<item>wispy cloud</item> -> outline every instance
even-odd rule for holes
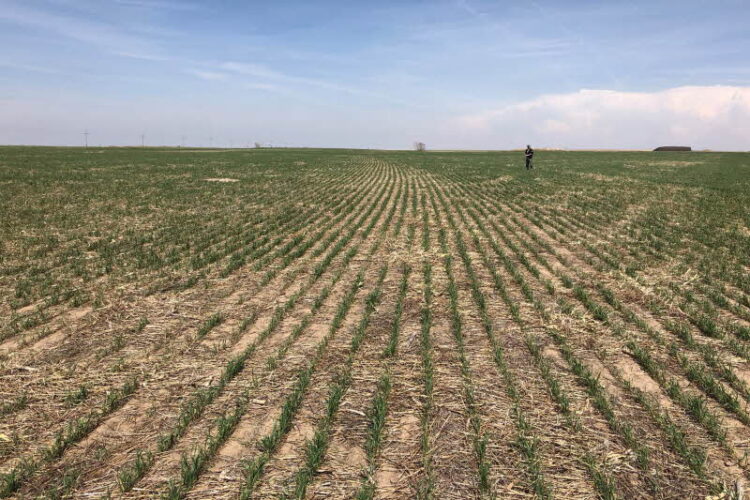
[[[214,81],[223,80],[227,79],[227,75],[224,73],[209,71],[197,70],[193,69],[184,70],[186,73],[204,80]]]
[[[61,72],[53,68],[42,66],[18,63],[11,61],[6,60],[4,61],[0,61],[0,67],[3,67],[21,71],[35,72],[39,73],[48,74],[60,74]]]
[[[258,90],[270,91],[275,92],[280,92],[284,90],[278,86],[273,84],[265,83],[257,83],[251,82],[249,83],[245,83],[244,86],[249,89]]]
[[[18,4],[11,4],[0,9],[0,21],[3,21],[38,30],[45,33],[59,36],[93,45],[113,54],[134,58],[149,60],[160,60],[165,59],[148,39],[123,32],[117,25],[64,15],[45,10],[32,9]]]
[[[180,10],[187,11],[204,10],[205,6],[194,3],[183,1],[151,0],[116,0],[117,4],[147,9],[172,10]]]
[[[276,79],[286,79],[286,76],[263,65],[253,63],[237,62],[228,61],[230,62],[224,62],[219,64],[219,68],[228,71],[243,75],[247,75],[261,78]]]
[[[409,105],[404,101],[400,100],[389,95],[384,94],[330,80],[300,76],[289,75],[260,64],[242,62],[228,61],[219,64],[217,67],[222,70],[244,76],[246,75],[267,80],[274,83],[274,88],[278,88],[278,84],[312,87],[326,90],[354,95],[366,96],[404,105]]]
[[[456,0],[456,4],[458,8],[468,13],[473,16],[478,17],[482,16],[482,13],[470,4],[469,0]]]

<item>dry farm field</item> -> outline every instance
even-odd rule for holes
[[[526,172],[521,152],[396,152],[310,149],[208,150],[2,147],[0,151],[0,498],[425,498],[696,499],[741,497],[750,471],[750,153],[537,152],[536,170]]]

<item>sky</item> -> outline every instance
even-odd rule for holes
[[[696,149],[750,150],[750,0],[510,1],[450,0],[309,1],[171,0],[0,0],[0,144],[93,145],[166,145],[241,147],[254,145],[407,149],[420,140],[430,149],[506,149],[524,147],[649,149],[661,145],[689,145]]]

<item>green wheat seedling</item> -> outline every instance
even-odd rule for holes
[[[255,485],[260,478],[266,463],[270,460],[272,454],[283,437],[290,430],[293,417],[301,404],[303,393],[309,384],[312,373],[313,366],[311,365],[298,374],[297,380],[292,392],[285,401],[279,418],[270,433],[260,440],[261,455],[244,466],[245,482],[240,492],[240,498],[249,498]]]
[[[209,435],[204,444],[189,455],[182,455],[180,462],[180,470],[181,482],[176,489],[174,483],[170,483],[168,487],[168,495],[172,497],[176,494],[180,497],[193,486],[213,455],[226,440],[239,422],[247,403],[247,398],[243,396],[237,401],[233,410],[218,418],[215,427],[215,432]]]
[[[706,335],[713,336],[719,335],[718,328],[711,319],[703,315],[698,314],[693,317],[694,322]],[[674,283],[670,283],[669,287],[675,291],[678,295],[682,295],[688,303],[696,303],[696,299],[690,290],[676,287]],[[706,300],[699,301],[701,306],[705,311],[714,316],[716,313]],[[744,332],[733,325],[724,328],[728,331],[732,331],[736,335],[742,337]],[[726,305],[726,301],[718,298],[715,291],[713,294],[714,301],[717,305],[722,306]],[[620,265],[610,265],[614,269],[619,269]],[[636,251],[634,255],[638,255]],[[711,293],[710,290],[706,292]]]
[[[690,468],[701,478],[705,478],[706,474],[705,468],[707,459],[706,451],[702,448],[689,444],[687,435],[674,423],[667,412],[660,408],[658,403],[654,397],[631,385],[627,380],[620,378],[625,389],[641,404],[645,407],[654,418],[664,432],[673,448],[683,457]]]
[[[719,286],[720,292],[715,291],[717,290],[709,287],[699,287],[708,295],[712,295],[712,301],[720,307],[724,307],[728,305],[727,301],[721,297],[727,289]],[[696,302],[693,294],[691,290],[676,287],[674,283],[669,283],[669,287],[675,291],[678,295],[682,295],[688,302]],[[610,267],[614,269],[620,269],[620,266],[616,263],[611,262],[603,255],[601,250],[586,247],[593,253],[609,263]],[[633,257],[641,261],[645,258],[631,247],[630,252]],[[707,332],[712,335],[714,327],[709,324],[705,324]],[[661,254],[657,252],[649,251],[649,255],[661,258]],[[633,267],[633,264],[627,266],[626,274],[633,275],[630,271]],[[705,300],[700,302],[702,307],[709,306]],[[604,250],[611,252],[613,247],[605,247]],[[639,271],[640,267],[637,266],[634,268]],[[712,312],[709,307],[706,311]],[[652,248],[661,249],[656,246]]]
[[[464,241],[452,216],[447,209],[445,201],[438,190],[438,195],[455,238],[458,251],[469,279],[473,298],[479,312],[483,327],[492,347],[496,364],[506,386],[506,391],[513,401],[512,413],[518,430],[517,443],[524,457],[534,492],[539,498],[551,498],[552,492],[542,473],[537,441],[520,405],[521,396],[517,388],[515,378],[505,361],[503,351],[494,334],[492,321],[487,310],[486,299],[478,284],[478,280]],[[454,334],[457,338],[462,368],[468,376],[468,369],[460,336],[460,319],[457,308],[457,292],[454,285],[454,279],[449,257],[445,257],[445,263],[449,284],[449,293]],[[486,436],[480,436],[475,442],[475,449],[479,461],[480,486],[485,492],[489,492],[488,466],[484,452],[486,448]],[[445,233],[441,231],[440,240],[443,251],[447,253],[447,243]],[[473,398],[468,398],[471,405]],[[477,423],[474,430],[478,431]]]
[[[101,252],[105,252],[109,255],[115,255],[115,252],[110,251],[112,247],[108,244],[100,245],[98,244],[110,240],[102,238],[102,239],[95,241],[96,245],[89,244],[89,248],[86,250],[96,250]],[[141,257],[146,266],[165,260],[155,254],[142,251],[140,248],[141,252]],[[140,246],[140,244],[150,244],[157,243],[157,247],[163,241],[169,241],[163,238],[156,240],[152,238],[141,238],[136,240]],[[90,271],[80,267],[82,261],[78,261],[74,264],[79,267],[79,276]],[[206,241],[212,241],[212,237],[206,237]],[[78,255],[75,253],[67,255],[68,259],[72,255]],[[152,258],[154,262],[147,262]],[[123,246],[119,243],[116,243],[117,246]],[[122,252],[117,252],[121,255],[122,255]],[[170,261],[174,262],[174,258]],[[101,236],[98,233],[97,236]]]
[[[718,382],[708,372],[704,367],[695,363],[690,361],[685,355],[677,354],[678,359],[685,370],[688,379],[719,403],[723,407],[728,411],[732,413],[742,422],[746,425],[750,425],[750,418],[740,403],[739,399],[733,394],[729,392]]]
[[[667,330],[673,333],[690,349],[701,353],[706,364],[715,373],[728,382],[731,387],[746,398],[750,398],[750,391],[745,383],[730,369],[720,359],[709,345],[697,342],[686,323],[677,321],[667,321],[663,324]],[[710,396],[716,400],[726,409],[736,414],[741,421],[747,421],[747,415],[740,405],[736,397],[730,394],[707,372],[705,368],[691,361],[677,350],[675,345],[671,344],[669,350],[670,355],[679,362],[685,371],[687,377]],[[615,301],[618,310],[623,313],[627,320],[635,324],[645,331],[660,345],[667,345],[663,338],[629,309]],[[606,289],[602,287],[602,292],[605,297],[612,294]]]
[[[477,462],[480,490],[483,494],[492,495],[489,474],[489,466],[486,455],[486,436],[482,428],[481,418],[478,413],[477,404],[475,400],[471,369],[465,353],[462,326],[462,320],[458,308],[458,294],[453,273],[451,255],[446,255],[443,260],[445,271],[448,277],[448,289],[451,324],[451,329],[458,352],[464,386],[464,397],[469,413],[469,419],[472,430],[472,436]],[[441,226],[438,237],[443,253],[448,254],[448,248],[446,232]],[[545,484],[540,480],[540,486]]]
[[[667,388],[667,393],[689,412],[692,416],[706,427],[710,434],[720,442],[725,439],[720,423],[700,399],[683,393],[677,384],[658,378],[659,369],[641,349],[636,347],[632,352],[637,352],[636,359],[649,374]],[[730,411],[737,413],[741,421],[747,417],[735,398],[724,390],[714,379],[699,367],[693,366],[692,373],[688,372],[688,377],[708,394]],[[576,287],[571,279],[567,278],[567,286],[574,288],[574,293],[589,311],[599,320],[608,323],[608,318],[605,311],[592,300],[580,287]],[[687,328],[681,327],[672,329],[679,333],[688,346],[696,346]],[[677,357],[676,351],[671,351],[673,356]]]
[[[432,355],[432,340],[431,336],[432,318],[432,271],[430,262],[426,260],[423,263],[423,306],[420,311],[420,351],[421,357],[424,400],[420,417],[421,436],[420,443],[422,458],[422,465],[424,473],[417,487],[417,494],[419,499],[430,499],[434,497],[435,483],[432,461],[432,450],[430,436],[430,429],[432,420],[434,401],[433,397],[434,383],[434,363]],[[424,207],[424,196],[422,200]]]
[[[408,286],[408,279],[411,272],[411,267],[404,263],[402,276],[399,288],[399,293],[393,318],[393,322],[388,344],[383,352],[383,357],[391,357],[395,355],[398,343],[401,324],[401,319],[403,312],[403,304],[406,294]]]
[[[305,462],[295,476],[294,496],[299,499],[304,498],[307,487],[321,464],[329,444],[331,427],[342,399],[351,385],[351,373],[353,361],[363,341],[367,329],[380,298],[382,284],[388,269],[388,264],[382,266],[378,276],[376,288],[365,297],[365,310],[362,318],[355,329],[350,345],[349,353],[344,367],[337,377],[329,391],[329,395],[326,405],[326,412],[323,418],[316,427],[313,438],[307,441],[305,448]]]
[[[570,404],[567,395],[561,388],[560,384],[551,372],[548,362],[541,354],[539,346],[530,335],[526,335],[527,346],[550,391],[551,396],[557,403],[566,417],[568,424],[573,431],[581,431],[580,422],[570,410]],[[591,455],[587,453],[587,458],[584,462],[602,498],[616,498],[616,491],[614,485],[614,479],[609,475],[603,472]],[[500,293],[504,301],[511,311],[519,311],[508,294],[502,279],[498,276],[493,262],[488,256],[475,232],[470,230],[474,244],[479,252],[486,267],[493,277],[495,287]],[[474,298],[482,311],[485,302],[478,287],[476,276],[472,268],[471,260],[463,244],[459,240],[459,252],[467,268],[467,273],[471,279]],[[523,436],[519,441],[519,447],[527,454],[529,467],[533,474],[540,474],[534,442]],[[524,293],[526,299],[532,301],[542,317],[546,318],[546,310],[535,298],[523,281],[523,277],[518,273],[510,272],[514,277],[528,292]],[[494,241],[483,225],[475,218],[477,225],[490,242]],[[533,485],[542,495],[544,492],[544,483],[537,481]],[[485,316],[483,323],[487,331],[491,332],[492,324]],[[524,321],[515,313],[513,317],[520,327],[524,328]],[[459,216],[464,224],[468,226],[468,221],[461,210]],[[498,365],[507,370],[505,363],[502,358],[498,357]],[[509,392],[512,397],[518,397],[518,392],[511,388]],[[523,429],[527,425],[522,418],[519,422]],[[496,348],[497,356],[503,355],[501,350]],[[498,254],[502,256],[502,250],[495,246]],[[459,232],[456,238],[461,239]],[[510,262],[506,260],[507,268]],[[491,338],[491,343],[497,342]]]
[[[281,306],[275,310],[268,325],[261,333],[258,338],[239,355],[228,362],[222,375],[217,384],[199,391],[183,407],[173,428],[167,433],[161,435],[158,440],[157,450],[163,452],[171,449],[192,422],[201,416],[204,410],[223,390],[226,385],[243,370],[246,360],[254,353],[257,348],[278,326],[286,315],[310,286],[317,282],[321,274],[316,274],[311,277],[306,286],[296,292]],[[266,367],[270,370],[275,369],[276,364],[290,346],[291,342],[285,342],[277,353],[266,359]],[[341,278],[343,271],[351,260],[356,254],[359,246],[355,246],[347,252],[341,269],[334,278],[334,284]],[[321,307],[325,299],[330,293],[330,288],[326,287],[314,302],[313,313]],[[302,332],[309,322],[309,315],[303,320],[302,326],[294,329],[291,339],[296,339]],[[172,481],[173,491],[177,495],[181,490],[179,484]],[[340,252],[345,247],[341,245],[331,250],[330,256]],[[334,324],[339,324],[344,318],[337,315],[334,319]],[[358,290],[361,281],[361,275],[355,281],[355,286]],[[150,466],[140,469],[140,473],[144,475]],[[327,265],[331,264],[333,257],[326,259]],[[347,241],[352,237],[354,231],[350,231]],[[371,253],[376,249],[376,245],[372,246]]]
[[[717,417],[708,409],[703,398],[685,393],[677,382],[666,378],[661,368],[652,358],[649,353],[639,346],[631,342],[628,347],[631,354],[641,367],[655,380],[664,387],[668,395],[679,404],[700,424],[704,426],[712,437],[722,444],[726,442],[726,433]]]
[[[368,460],[368,465],[363,475],[364,477],[363,483],[359,489],[356,496],[357,500],[368,500],[373,498],[375,491],[375,485],[372,478],[376,467],[376,461],[381,444],[388,408],[388,401],[391,388],[391,378],[390,373],[386,371],[379,379],[371,407],[368,413],[368,432],[365,444],[365,449]]]
[[[287,266],[294,260],[294,256],[287,255],[291,248],[302,240],[296,238],[292,240],[294,244],[287,244],[269,256],[269,252],[283,241],[282,236],[272,240],[266,236],[263,240],[257,241],[252,245],[244,247],[242,251],[232,254],[229,262],[220,275],[224,278],[244,265],[249,261],[255,262],[253,269],[257,271],[262,270],[274,259],[285,254],[283,266],[267,273],[263,279],[264,284],[268,282],[282,269]],[[367,190],[360,190],[357,195],[343,201],[338,206],[346,205],[352,208],[366,198]],[[334,218],[326,217],[319,221],[325,228],[329,229],[344,219],[344,213]],[[301,229],[315,218],[315,211],[309,211],[306,218],[297,222],[293,229]],[[335,234],[328,237],[321,248],[325,248]],[[320,239],[325,232],[319,231],[316,235],[316,241]],[[316,250],[313,255],[319,255]],[[333,211],[338,213],[337,208]],[[357,212],[353,209],[352,214]],[[277,231],[282,230],[278,227]]]
[[[41,496],[46,499],[56,500],[60,500],[64,498],[70,498],[79,480],[81,473],[81,471],[75,468],[70,468],[65,471],[62,478],[53,486],[45,491]]]
[[[711,413],[700,398],[684,394],[676,383],[667,382],[662,379],[660,383],[667,388],[667,393],[682,406],[697,420],[704,425],[712,436],[721,442],[725,439],[723,432],[718,421]],[[631,351],[636,352],[636,359],[643,368],[659,382],[659,368],[649,357],[645,355],[645,352],[631,344]],[[579,292],[578,296],[587,306],[592,307],[593,301],[587,296]],[[575,285],[569,277],[567,285],[572,288]],[[602,317],[602,321],[607,321],[606,317]]]
[[[348,373],[338,375],[338,379],[329,390],[329,396],[326,402],[326,410],[323,419],[317,426],[311,439],[305,443],[305,462],[295,476],[294,497],[299,499],[304,498],[307,487],[321,464],[328,448],[332,423],[341,401],[350,383],[348,379]]]
[[[650,467],[650,453],[648,448],[640,442],[631,426],[620,420],[614,410],[606,392],[599,380],[575,355],[562,335],[553,330],[548,330],[552,338],[557,343],[561,353],[592,399],[594,405],[606,419],[611,428],[622,436],[627,445],[634,451],[638,465],[645,471]]]
[[[89,391],[87,386],[83,385],[77,389],[68,393],[64,397],[64,401],[67,406],[71,407],[77,405],[87,399],[89,395]]]
[[[581,424],[577,414],[573,413],[570,406],[570,400],[560,383],[553,374],[548,360],[542,354],[541,349],[536,339],[532,335],[527,335],[525,339],[527,347],[532,355],[536,365],[549,388],[550,394],[557,404],[571,427],[576,430],[580,430]]]
[[[118,484],[122,492],[126,492],[130,491],[136,483],[152,465],[154,461],[154,456],[151,452],[138,450],[133,462],[119,471],[117,475]]]
[[[198,339],[202,338],[210,332],[214,328],[219,325],[224,321],[225,317],[222,313],[218,312],[213,314],[201,325],[196,334]]]
[[[0,417],[14,413],[27,407],[29,402],[29,398],[26,394],[22,394],[24,395],[17,396],[13,401],[0,405]]]
[[[425,253],[430,249],[430,232],[429,217],[426,205],[426,194],[423,192],[420,200],[422,212],[422,248]]]
[[[245,479],[240,491],[240,497],[245,499],[250,497],[267,464],[283,437],[287,434],[291,427],[292,420],[301,404],[302,398],[317,364],[322,357],[329,342],[342,325],[344,320],[350,309],[355,297],[361,286],[363,276],[361,272],[338,307],[325,338],[319,343],[310,365],[299,372],[296,384],[292,392],[285,401],[280,417],[275,423],[272,431],[260,440],[261,454],[253,460],[245,464],[244,469]]]
[[[94,410],[87,415],[68,422],[64,428],[56,434],[53,442],[42,449],[40,458],[36,459],[28,457],[22,458],[20,462],[8,472],[0,475],[0,497],[10,496],[32,477],[32,475],[44,465],[57,461],[67,449],[91,433],[109,415],[124,404],[128,397],[136,391],[138,384],[136,380],[129,380],[120,389],[107,394],[104,401],[98,409]]]

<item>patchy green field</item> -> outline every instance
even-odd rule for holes
[[[4,147],[0,151],[0,497],[240,498],[698,498],[724,494],[728,499],[750,473],[750,154],[537,152],[535,171],[524,171],[522,153],[430,153],[329,150],[248,150],[76,149]]]

